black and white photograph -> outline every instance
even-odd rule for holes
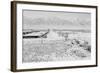
[[[86,60],[91,59],[91,13],[87,13],[83,12],[84,13],[74,12],[62,12],[56,11],[58,12],[48,11],[41,11],[23,10],[23,25],[22,23],[23,29],[22,27],[23,33],[23,40],[22,53],[23,51],[22,60],[23,58],[22,62],[24,63],[29,62],[40,62],[57,61],[63,61],[74,60],[72,61],[79,60]]]
[[[95,6],[78,5],[62,4],[51,3],[25,2],[20,2],[14,1],[16,2],[12,2],[12,45],[13,45],[11,50],[12,56],[11,63],[12,67],[12,71],[20,71],[39,70],[58,69],[72,68],[89,67],[93,67],[97,66],[97,7]]]

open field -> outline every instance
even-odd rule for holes
[[[69,35],[69,38],[66,40],[48,40],[39,38],[37,39],[32,38],[26,39],[24,37],[23,42],[23,53],[22,57],[23,57],[22,59],[23,63],[28,62],[41,62],[56,61],[62,61],[66,60],[64,61],[73,60],[86,60],[91,59],[91,43],[90,43],[91,41],[90,32],[86,33],[86,32],[82,33],[78,33]]]

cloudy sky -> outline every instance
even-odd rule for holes
[[[91,27],[91,14],[89,13],[80,13],[70,12],[66,12],[54,11],[56,12],[52,11],[42,11],[28,10],[23,10],[23,29],[90,29]]]

